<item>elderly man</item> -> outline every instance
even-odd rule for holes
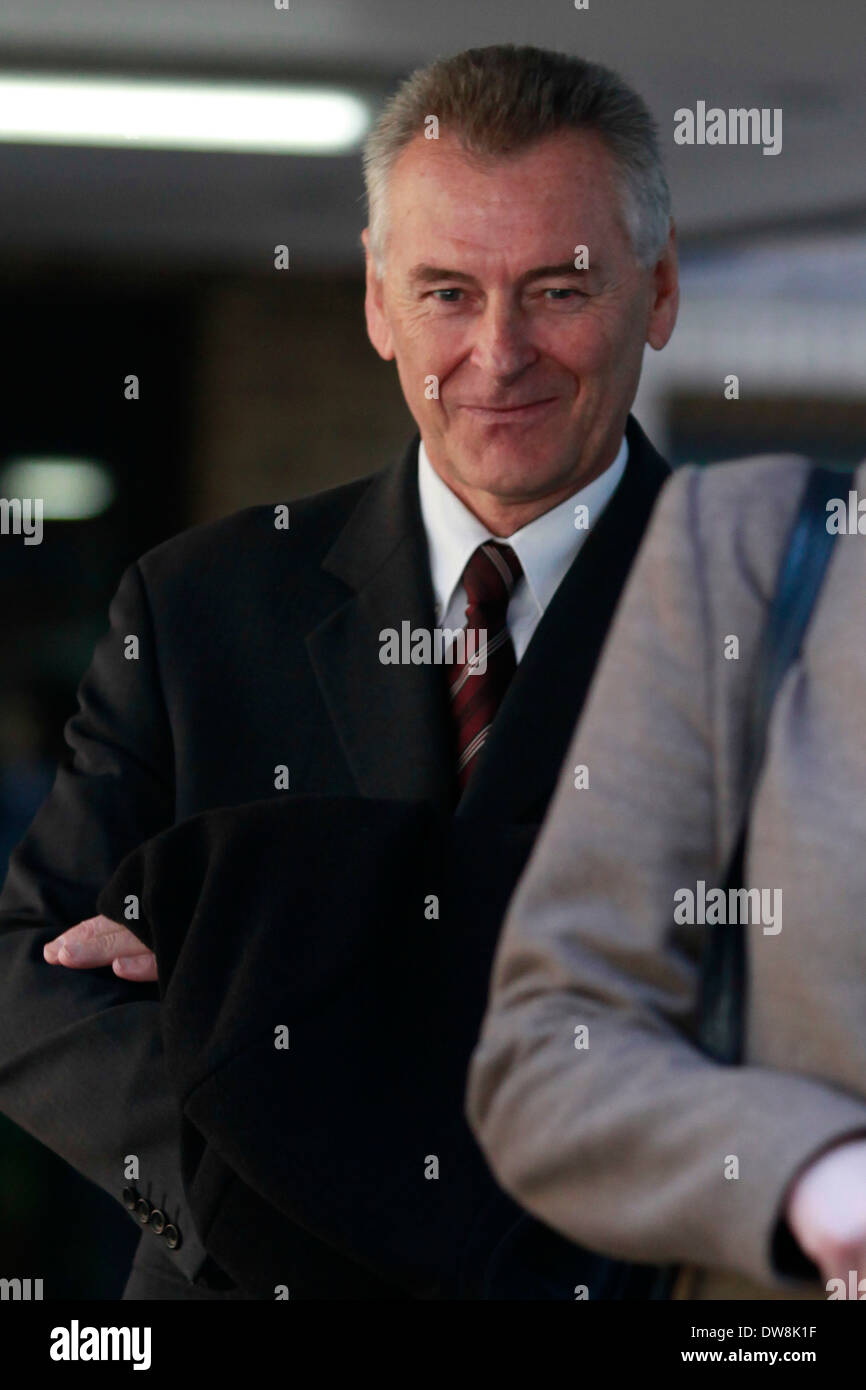
[[[269,1238],[291,1270],[290,1297],[568,1297],[575,1277],[566,1257],[562,1286],[542,1268],[555,1249],[509,1264],[503,1253],[526,1222],[472,1155],[462,1110],[465,1067],[485,1002],[487,974],[504,908],[544,813],[616,603],[667,469],[630,414],[646,344],[661,350],[673,330],[678,300],[674,230],[653,124],[641,100],[607,69],[554,53],[508,46],[467,51],[412,74],[389,103],[367,142],[366,317],[373,347],[395,365],[418,431],[401,458],[375,475],[293,503],[289,529],[275,525],[274,508],[255,507],[166,541],[125,571],[66,733],[71,753],[12,863],[0,903],[0,1108],[124,1204],[145,1227],[125,1298],[272,1297]],[[302,879],[324,838],[340,873],[316,868],[333,923],[346,917],[358,870],[383,885],[396,855],[410,863],[431,836],[446,846],[456,933],[447,979],[423,972],[410,986],[460,1066],[441,1073],[443,1132],[453,1137],[452,1185],[428,1222],[440,1154],[426,1155],[423,1178],[400,1167],[401,1098],[387,1152],[367,1135],[352,1142],[343,1169],[332,1164],[352,1101],[325,1065],[303,1101],[293,1093],[288,1131],[278,1099],[239,1119],[261,1071],[222,1091],[221,1185],[206,1212],[188,1199],[206,1144],[164,1052],[164,965],[151,937],[99,912],[96,899],[124,858],[210,811],[268,800],[299,811],[281,853]],[[252,1012],[268,973],[243,948],[254,921],[216,924]],[[247,1185],[240,1145],[283,1155],[302,1130],[312,1138],[296,1169]],[[170,963],[196,1010],[201,996],[192,947]],[[403,1006],[410,985],[387,959],[374,972]],[[338,971],[341,932],[318,944],[317,964]],[[352,1050],[389,1007],[361,1008]],[[423,637],[445,631],[450,659],[441,670]],[[171,905],[168,860],[150,896]],[[392,632],[411,634],[396,661],[383,655]],[[231,1050],[223,1036],[209,1036],[208,1057]],[[303,1108],[320,1102],[333,1121],[309,1119]],[[375,933],[379,900],[372,901],[365,930]],[[174,1043],[192,1016],[171,1020]],[[249,1248],[268,1273],[256,1283]],[[129,634],[138,635],[137,660],[127,660]],[[281,940],[294,950],[291,914]],[[476,1208],[490,1217],[465,1229]]]

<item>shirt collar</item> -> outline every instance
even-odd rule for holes
[[[613,463],[599,477],[508,537],[492,537],[511,546],[520,560],[528,587],[540,613],[544,611],[587,535],[620,482],[629,456],[625,436]],[[422,439],[418,453],[418,477],[421,512],[428,545],[432,581],[438,615],[444,615],[462,579],[465,567],[478,545],[491,538],[489,531],[456,495],[433,468]],[[588,520],[585,528],[575,528],[575,507],[586,505]]]

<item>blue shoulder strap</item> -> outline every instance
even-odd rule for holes
[[[828,531],[827,503],[845,487],[848,474],[814,466],[808,477],[800,504],[779,568],[775,590],[761,642],[748,718],[746,795],[741,827],[724,879],[725,890],[742,886],[744,858],[752,800],[762,769],[768,727],[773,704],[785,674],[798,655],[831,555],[836,533]],[[710,932],[702,968],[698,1042],[717,1061],[731,1065],[740,1064],[743,1055],[746,979],[745,940],[742,923],[718,926]]]

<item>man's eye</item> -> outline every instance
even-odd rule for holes
[[[440,295],[446,295],[453,296],[462,294],[464,292],[458,288],[450,288],[432,291],[433,297]],[[444,299],[437,302],[450,303],[459,302],[454,299]]]
[[[556,296],[570,296],[585,297],[583,292],[573,288],[555,287],[548,287],[542,293]],[[553,302],[562,302],[560,299]]]

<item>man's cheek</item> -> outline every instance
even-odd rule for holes
[[[450,380],[461,359],[461,349],[455,350],[454,343],[443,345],[434,340],[432,336],[427,336],[416,342],[402,345],[397,357],[398,373],[405,397],[410,405],[430,416],[447,407],[448,401],[443,392],[443,385]]]
[[[563,368],[571,376],[579,380],[597,377],[607,372],[615,363],[618,355],[616,343],[606,325],[598,320],[588,319],[572,325],[569,329],[550,334],[541,346],[544,353]]]

